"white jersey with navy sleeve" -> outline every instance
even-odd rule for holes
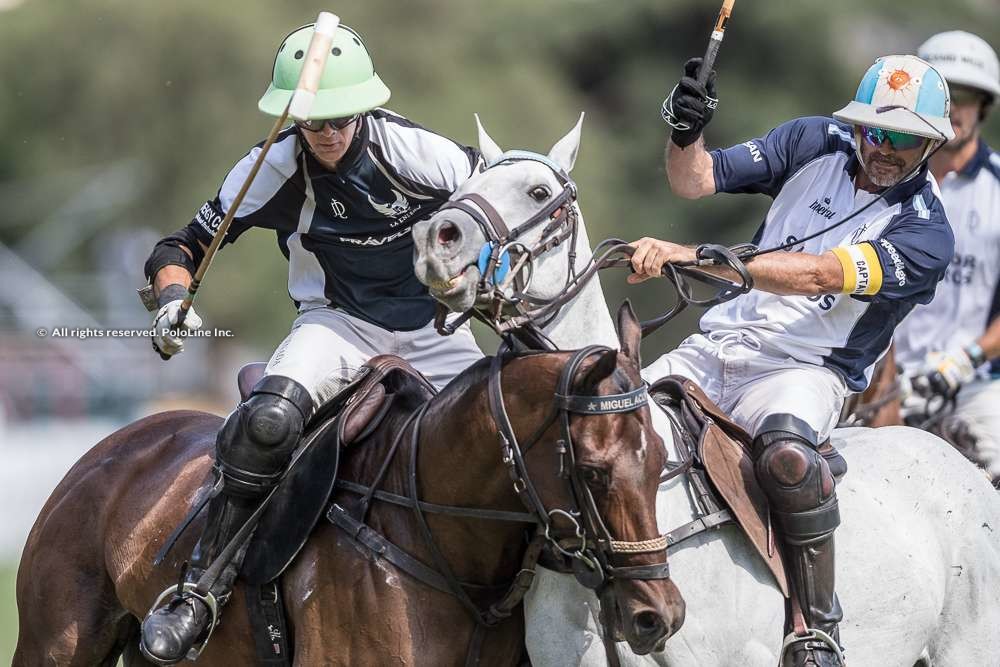
[[[940,183],[942,199],[955,235],[955,253],[933,301],[916,307],[898,328],[895,337],[897,361],[909,372],[920,372],[927,353],[967,346],[977,340],[1000,313],[1000,156],[981,141],[976,155],[961,171],[948,173]],[[1000,363],[995,362],[992,369],[1000,373]]]
[[[789,249],[818,255],[832,250],[844,266],[846,293],[815,296],[781,296],[756,290],[708,310],[700,322],[704,332],[743,330],[799,362],[826,367],[840,375],[851,391],[862,391],[870,381],[873,364],[886,352],[896,326],[916,304],[929,302],[953,255],[954,240],[934,181],[925,167],[910,180],[891,189],[884,198],[847,223]],[[775,199],[754,241],[763,248],[795,241],[822,230],[876,199],[877,195],[855,188],[854,178],[860,168],[850,127],[826,117],[806,117],[785,123],[762,137],[727,149],[712,151],[716,191],[731,193],[763,193]]]

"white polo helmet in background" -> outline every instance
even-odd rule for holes
[[[864,75],[857,90],[854,101],[833,114],[834,118],[846,123],[912,134],[936,140],[951,140],[955,135],[949,118],[950,96],[946,81],[938,71],[926,61],[911,55],[892,55],[877,59]]]
[[[949,84],[965,86],[986,92],[996,101],[1000,94],[1000,62],[994,49],[980,37],[964,31],[957,30],[939,33],[931,37],[918,48],[918,55],[936,68]]]

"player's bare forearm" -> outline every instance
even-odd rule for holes
[[[755,282],[755,288],[780,295],[793,295],[812,296],[823,294],[841,293],[846,279],[840,260],[831,252],[815,255],[803,252],[795,253],[782,252],[763,255],[752,259],[746,265]],[[663,265],[669,262],[690,262],[696,258],[695,249],[666,241],[650,238],[643,238],[631,244],[635,249],[631,261],[635,274],[628,278],[629,283],[636,283],[652,277],[660,277]],[[736,272],[726,267],[703,267],[703,271],[735,281],[739,278]]]
[[[699,137],[694,143],[685,148],[681,148],[668,139],[665,153],[666,171],[669,184],[673,193],[682,198],[695,199],[710,195],[716,192],[713,168],[713,160],[706,150],[703,138]]]
[[[844,283],[844,274],[840,261],[830,252],[817,255],[800,252],[798,253],[773,253],[757,257],[749,261],[746,266],[754,280],[756,289],[780,295],[790,295],[813,296],[824,294],[835,294],[843,291]],[[738,279],[736,272],[725,267],[708,267],[706,271],[734,280]]]

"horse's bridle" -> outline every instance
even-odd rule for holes
[[[540,210],[523,223],[511,229],[502,216],[486,198],[477,193],[468,193],[447,202],[437,210],[458,209],[469,215],[480,228],[487,240],[480,252],[477,266],[481,270],[476,299],[478,316],[490,318],[486,321],[498,331],[509,328],[506,322],[501,321],[501,313],[506,310],[531,319],[539,326],[544,326],[540,319],[550,320],[558,311],[558,306],[552,308],[554,300],[526,294],[534,271],[534,260],[569,240],[569,259],[564,287],[569,288],[576,279],[575,264],[579,217],[576,207],[577,187],[567,172],[548,157],[534,152],[514,150],[506,152],[488,165],[486,169],[521,161],[539,162],[551,169],[562,189]],[[520,239],[528,232],[545,223],[539,240],[529,247]],[[465,321],[474,314],[470,309],[460,322]],[[453,332],[458,325],[453,323],[446,327]]]
[[[582,585],[595,591],[601,601],[606,654],[610,665],[619,665],[613,634],[615,604],[610,585],[616,579],[654,580],[670,578],[667,557],[668,537],[663,535],[640,541],[617,540],[609,531],[578,465],[570,429],[571,414],[596,415],[631,412],[647,405],[649,398],[645,382],[638,388],[621,394],[590,396],[572,394],[572,384],[582,363],[591,356],[610,351],[604,346],[590,346],[575,352],[561,372],[552,409],[547,417],[522,446],[516,437],[504,404],[501,385],[503,357],[500,353],[493,358],[488,388],[490,408],[497,427],[502,449],[502,460],[507,467],[516,493],[529,511],[537,517],[543,528],[545,539],[552,549],[570,559],[574,576]],[[573,507],[551,509],[545,506],[529,476],[523,457],[557,418],[560,422],[561,436],[557,444],[560,457],[559,476],[568,481]],[[663,552],[663,561],[648,565],[618,566],[611,561],[615,555],[632,555]],[[573,527],[573,535],[559,538],[553,527],[555,517],[567,518]]]
[[[648,404],[648,396],[646,384],[623,394],[588,396],[570,394],[573,380],[582,363],[589,357],[610,350],[601,346],[590,346],[576,352],[563,369],[559,379],[552,409],[547,417],[522,446],[514,433],[503,399],[501,386],[503,355],[493,357],[488,390],[491,412],[497,426],[502,449],[502,460],[507,467],[516,492],[528,510],[537,516],[551,547],[587,569],[583,571],[573,568],[583,585],[593,589],[599,588],[606,579],[664,579],[670,577],[667,561],[651,565],[624,567],[612,565],[612,554],[632,554],[666,552],[667,542],[664,536],[641,541],[624,541],[614,539],[601,516],[592,493],[582,476],[577,462],[570,429],[570,414],[595,415],[632,412]],[[552,509],[546,508],[529,476],[523,456],[558,418],[562,435],[558,443],[560,458],[560,476],[568,481],[574,506],[567,509]],[[553,520],[556,515],[568,519],[575,530],[572,536],[560,538],[554,534]]]
[[[576,248],[579,232],[576,185],[565,171],[547,156],[528,151],[508,151],[488,165],[486,169],[521,161],[537,162],[550,168],[563,189],[549,202],[526,221],[512,229],[492,204],[479,193],[467,193],[445,203],[437,210],[457,209],[470,216],[487,239],[480,251],[477,264],[480,274],[474,306],[450,323],[446,321],[447,309],[440,305],[435,324],[439,333],[449,336],[473,316],[481,320],[502,336],[511,334],[520,338],[527,349],[557,349],[541,331],[558,315],[561,308],[578,294],[599,271],[606,268],[631,266],[629,259],[634,249],[622,240],[609,239],[598,244],[589,263],[578,272],[576,265]],[[677,293],[677,303],[660,317],[642,323],[643,336],[651,333],[691,305],[707,308],[731,299],[752,289],[754,281],[742,261],[756,250],[755,246],[743,244],[729,248],[714,244],[704,244],[698,248],[696,261],[689,265],[667,264],[662,273],[673,285]],[[527,294],[534,272],[534,260],[569,240],[566,276],[561,292],[550,299]],[[696,269],[700,266],[728,266],[740,277],[734,282]],[[696,298],[690,280],[708,284],[716,290],[713,297],[702,299]],[[539,240],[529,248],[520,239],[525,233],[546,222]]]
[[[491,363],[488,391],[490,410],[500,441],[502,462],[507,466],[515,491],[528,511],[522,512],[430,504],[419,500],[418,457],[422,421],[429,403],[413,412],[398,432],[379,471],[370,486],[338,479],[337,488],[361,496],[360,507],[351,512],[335,501],[330,504],[326,517],[365,547],[423,583],[455,597],[477,623],[466,664],[477,664],[484,631],[510,616],[530,588],[543,544],[571,559],[577,580],[597,592],[605,609],[604,620],[605,644],[611,666],[619,665],[611,629],[614,600],[609,583],[615,579],[665,579],[670,576],[666,559],[667,535],[638,542],[615,540],[608,530],[577,464],[569,428],[570,414],[595,415],[632,412],[648,404],[646,385],[622,394],[585,396],[571,394],[572,384],[582,363],[592,355],[608,351],[606,347],[592,346],[575,352],[561,371],[550,412],[522,448],[514,432],[503,399],[501,380],[503,363],[514,356],[498,354]],[[436,514],[473,519],[533,524],[537,527],[516,577],[500,598],[486,609],[479,608],[465,589],[485,587],[461,582],[434,538],[425,514]],[[548,510],[531,481],[523,456],[560,417],[563,437],[558,441],[561,477],[569,483],[573,506]],[[373,499],[410,508],[435,567],[425,565],[366,524],[366,516]],[[408,495],[399,495],[380,490],[395,456],[407,439],[410,444],[408,468]],[[614,554],[662,553],[664,562],[638,566],[616,566],[610,561]],[[561,537],[554,525],[554,517],[569,519],[574,534]]]

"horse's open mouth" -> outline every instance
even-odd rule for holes
[[[458,294],[466,289],[466,280],[468,272],[477,266],[474,264],[470,264],[465,267],[457,274],[446,280],[438,280],[432,281],[428,284],[428,288],[432,295],[439,298],[446,298]]]

